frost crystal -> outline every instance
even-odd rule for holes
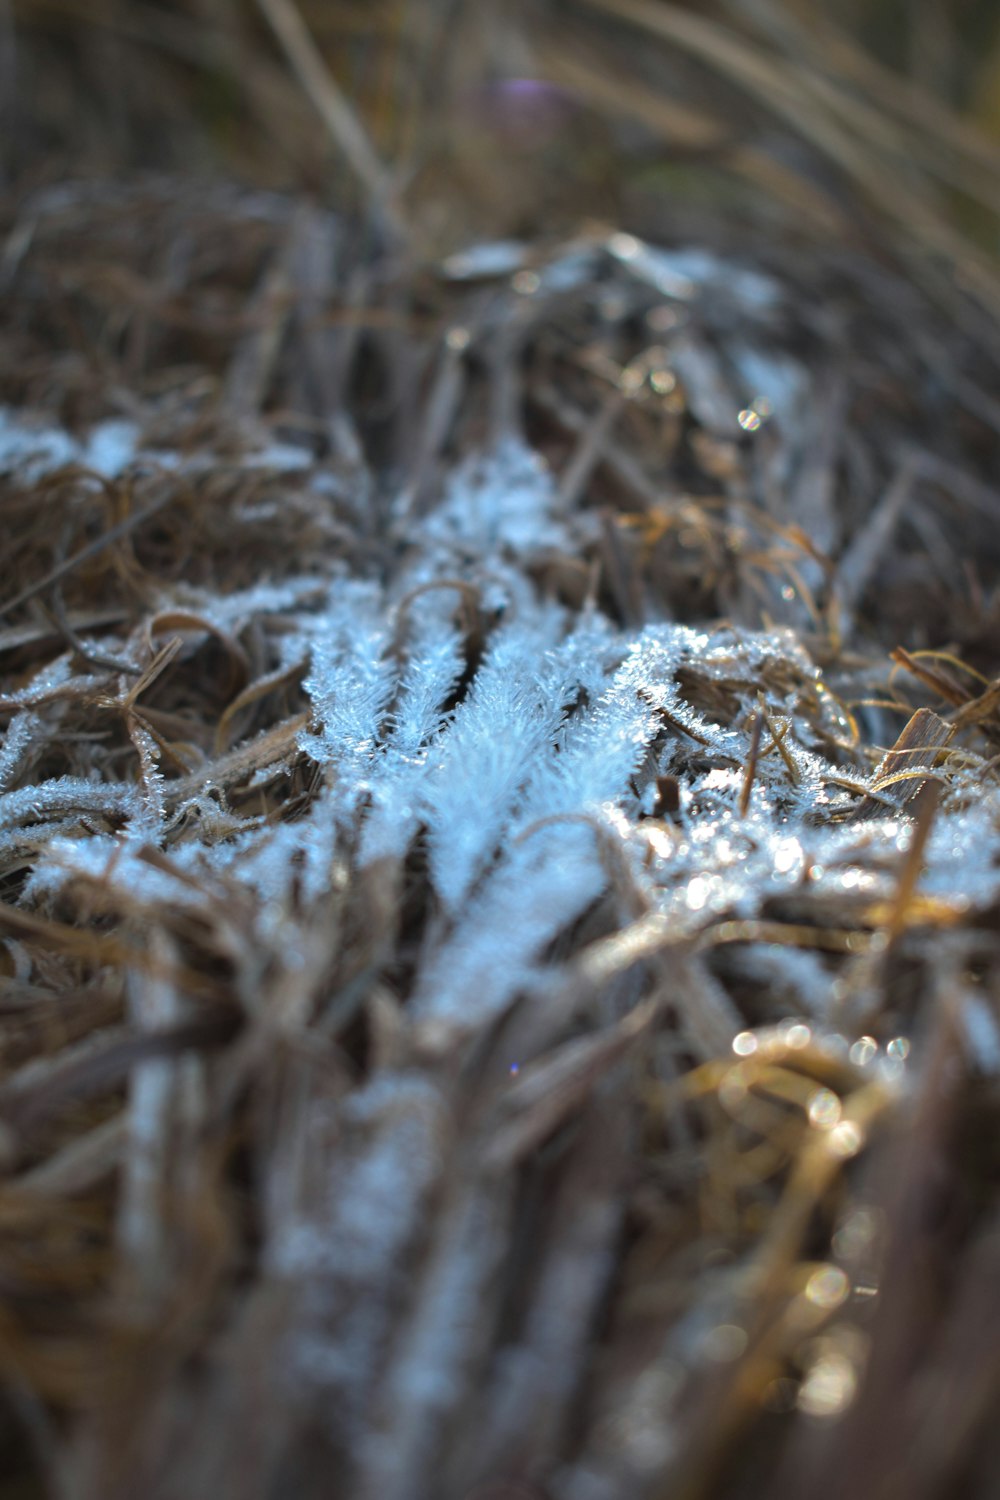
[[[83,442],[78,442],[63,430],[33,425],[22,421],[11,411],[0,408],[0,473],[17,473],[24,482],[34,482],[50,471],[71,463],[78,464],[106,478],[117,478],[136,456],[137,430],[133,423],[125,421],[109,421],[96,426]]]
[[[301,677],[309,716],[267,759],[249,761],[239,804],[230,805],[226,776],[177,779],[158,738],[137,719],[130,730],[132,761],[119,784],[71,775],[30,783],[35,745],[47,712],[109,685],[65,653],[1,700],[9,717],[0,750],[0,855],[7,870],[26,870],[25,901],[42,901],[70,880],[98,882],[139,904],[190,904],[197,882],[254,892],[260,926],[273,936],[287,913],[415,852],[425,861],[431,906],[408,1010],[415,1022],[473,1031],[554,970],[559,939],[619,883],[680,942],[720,918],[755,920],[776,900],[891,901],[911,826],[903,815],[844,822],[866,784],[864,771],[853,772],[854,794],[840,788],[844,770],[800,737],[800,696],[808,696],[814,733],[843,737],[846,722],[807,654],[789,630],[700,632],[665,621],[623,631],[591,606],[576,614],[545,595],[529,566],[552,550],[571,554],[590,523],[585,513],[565,514],[549,470],[521,440],[510,435],[454,471],[421,525],[421,545],[380,578],[349,575],[343,563],[220,596],[190,584],[165,588],[159,602],[241,642],[252,628],[271,633],[256,685],[260,695]],[[987,906],[1000,891],[995,841],[972,832],[1000,822],[996,791],[980,789],[971,812],[957,795],[938,813],[921,889],[940,900]],[[111,475],[134,457],[136,436],[126,424],[110,424],[79,441],[0,416],[0,460],[8,467],[82,462]],[[831,1004],[827,970],[817,954],[784,949],[748,958],[744,969],[812,1015],[823,1017]],[[790,409],[799,398],[795,368],[746,350],[735,361],[745,386]],[[261,817],[251,794],[296,773],[305,756],[313,780],[293,818]],[[661,260],[626,237],[610,249],[642,277],[710,279],[710,268],[683,259]],[[689,371],[707,422],[722,372]],[[734,282],[730,293],[766,307],[767,286]],[[264,449],[252,461],[296,468],[296,455]],[[757,715],[764,715],[751,782],[746,773]],[[671,819],[661,817],[660,786],[674,786]],[[758,696],[761,680],[779,684],[765,704]],[[156,845],[169,852],[168,865],[147,858]],[[325,503],[335,492],[316,476]],[[238,740],[231,775],[240,782]]]
[[[314,706],[316,730],[301,736],[301,747],[320,763],[331,766],[337,774],[338,799],[346,812],[353,808],[364,789],[362,779],[375,756],[381,723],[388,708],[396,677],[396,664],[385,657],[390,641],[388,629],[378,610],[378,595],[369,587],[345,584],[337,599],[319,625],[312,647],[310,671],[304,685]]]
[[[428,537],[459,547],[475,549],[481,556],[502,548],[516,555],[535,551],[559,544],[563,534],[554,517],[555,490],[551,477],[538,457],[517,440],[508,437],[493,453],[468,460],[454,475],[443,503],[428,521]]]

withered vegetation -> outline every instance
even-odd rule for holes
[[[981,8],[978,73],[936,7],[915,6],[897,53],[876,62],[862,8],[769,3],[687,7],[643,1],[217,5],[18,0],[2,9],[8,182],[0,213],[0,1497],[401,1500],[986,1499],[1000,1486],[1000,1354],[992,1319],[1000,1270],[1000,271],[1000,151],[973,118],[997,66]]]

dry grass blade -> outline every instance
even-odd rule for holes
[[[671,4],[651,4],[646,0],[582,0],[582,4],[621,18],[687,51],[740,85],[809,140],[861,186],[872,205],[891,213],[900,228],[928,249],[961,266],[966,279],[994,314],[1000,309],[1000,280],[993,260],[960,234],[921,194],[911,190],[902,176],[869,152],[870,131],[853,132],[852,125],[861,123],[840,96],[812,87],[809,75],[801,66],[789,67],[711,20]],[[837,103],[837,109],[828,108],[831,96]]]
[[[39,580],[28,585],[13,597],[0,603],[0,618],[13,613],[26,603],[65,579],[82,564],[98,556],[116,542],[129,535],[177,498],[171,491],[167,491],[160,499],[112,526],[103,534],[49,571]]]
[[[406,232],[395,201],[396,189],[391,177],[380,161],[362,125],[329,72],[292,0],[257,0],[258,6],[277,36],[292,68],[335,143],[372,197],[376,217],[383,220],[398,233]]]
[[[954,736],[954,728],[928,709],[920,709],[911,718],[892,747],[881,759],[872,777],[872,792],[880,793],[892,786],[900,785],[902,801],[906,803],[916,800],[928,782],[921,778],[921,770],[933,767],[942,751],[948,746]],[[855,816],[863,818],[877,815],[885,809],[879,798],[873,796],[862,800]]]

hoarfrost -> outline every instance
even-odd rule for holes
[[[261,581],[223,598],[184,584],[164,592],[160,608],[188,610],[236,638],[254,621],[271,633],[270,669],[283,672],[303,661],[311,721],[279,758],[279,771],[305,752],[322,782],[298,817],[275,823],[230,811],[220,787],[197,783],[178,800],[153,735],[137,728],[135,782],[113,784],[66,776],[23,787],[40,725],[53,696],[88,693],[108,679],[76,674],[67,652],[1,701],[11,717],[0,750],[0,850],[7,868],[27,869],[26,900],[41,900],[71,878],[98,879],[137,902],[188,901],[200,882],[237,884],[256,893],[264,925],[299,901],[307,905],[377,860],[402,860],[422,831],[436,908],[427,929],[411,1010],[417,1019],[475,1028],[535,982],[557,939],[607,890],[611,846],[650,912],[661,915],[677,934],[696,933],[716,916],[755,917],[769,898],[808,891],[844,899],[891,899],[910,824],[903,814],[839,824],[829,814],[852,807],[851,794],[836,790],[837,768],[798,736],[800,694],[806,693],[832,737],[843,732],[843,718],[797,638],[789,630],[700,632],[666,622],[623,631],[592,607],[577,615],[542,595],[524,564],[550,548],[572,551],[583,519],[564,515],[551,473],[520,439],[509,437],[459,467],[421,527],[422,545],[387,579],[350,577],[339,560],[283,582]],[[958,796],[944,802],[932,832],[921,889],[942,900],[987,906],[1000,892],[995,840],[980,836],[985,822],[1000,828],[998,793],[980,787],[972,812]],[[108,471],[127,460],[134,433],[112,423],[80,442],[0,416],[0,453],[5,464],[84,462]],[[823,1015],[830,999],[822,962],[811,954],[774,955],[774,977],[814,1015]],[[772,399],[794,402],[794,380],[779,358],[765,365],[749,356],[739,364],[747,385],[770,381]],[[457,608],[467,581],[475,588],[486,629],[481,659],[470,653]],[[683,684],[695,679],[737,708],[710,715]],[[657,816],[658,777],[676,781],[676,808],[668,825]],[[767,709],[752,785],[744,785],[754,717]],[[712,268],[671,260],[654,273],[708,277]],[[166,843],[178,874],[152,866],[142,850]],[[644,251],[623,243],[612,249],[645,275]],[[265,785],[276,774],[272,762],[249,770],[246,786]],[[761,677],[783,685],[762,708],[755,695]],[[741,292],[766,302],[764,287]]]
[[[496,1014],[536,975],[538,961],[545,947],[601,894],[607,879],[596,850],[594,830],[567,824],[540,829],[514,844],[506,858],[469,905],[455,933],[426,964],[413,1002],[415,1016],[459,1026],[479,1026]]]
[[[11,409],[0,407],[0,474],[15,474],[25,483],[35,483],[49,473],[73,463],[105,478],[116,479],[140,459],[164,469],[178,469],[191,473],[218,467],[219,455],[194,454],[188,457],[152,447],[142,447],[138,425],[128,420],[112,419],[99,423],[78,440],[64,430],[24,419]],[[291,443],[270,442],[257,449],[248,449],[233,460],[242,469],[290,473],[305,471],[315,466],[315,456],[309,448]]]
[[[614,234],[608,242],[609,253],[635,276],[666,297],[687,302],[702,291],[710,291],[738,304],[743,312],[758,315],[771,313],[781,302],[781,288],[775,280],[757,271],[737,266],[702,248],[667,250],[652,246],[628,234]]]
[[[396,666],[385,655],[391,640],[386,622],[379,610],[379,591],[364,584],[346,583],[320,625],[312,647],[311,664],[304,686],[314,706],[316,730],[302,734],[299,746],[316,760],[337,770],[338,799],[346,816],[356,805],[363,791],[362,779],[375,756],[381,722],[387,710],[395,682]]]
[[[491,278],[508,275],[524,265],[529,253],[529,245],[515,239],[482,243],[449,256],[443,263],[443,272],[448,279],[461,281]]]
[[[492,452],[467,460],[454,475],[443,502],[427,521],[428,538],[456,547],[471,548],[484,556],[503,548],[518,556],[560,544],[565,534],[555,519],[556,491],[551,476],[537,455],[517,439],[508,436]]]
[[[171,598],[164,597],[161,607],[168,608],[172,605],[197,612],[210,622],[224,629],[236,630],[248,621],[263,616],[288,617],[291,612],[310,602],[322,601],[328,589],[322,579],[313,577],[297,577],[277,583],[263,581],[249,588],[226,595],[220,595],[190,588],[178,589]]]
[[[8,409],[0,408],[0,473],[16,473],[26,482],[33,483],[51,471],[73,462],[107,478],[117,478],[135,458],[138,430],[133,423],[119,420],[105,421],[94,428],[83,441],[78,441],[61,429],[30,424]]]
[[[308,1219],[287,1214],[273,1224],[267,1255],[273,1274],[288,1277],[303,1288],[290,1346],[292,1379],[307,1389],[319,1389],[326,1400],[335,1395],[336,1424],[349,1431],[361,1428],[369,1391],[391,1322],[394,1294],[403,1283],[405,1258],[442,1165],[443,1109],[437,1092],[421,1077],[387,1073],[362,1089],[346,1103],[337,1122],[342,1141],[338,1167]]]
[[[459,680],[463,666],[463,639],[440,611],[440,596],[436,596],[439,611],[435,614],[431,596],[417,602],[422,607],[409,647],[407,663],[402,672],[395,704],[388,714],[386,740],[377,775],[371,779],[371,809],[364,825],[360,855],[361,865],[391,854],[402,856],[411,841],[424,810],[424,790],[432,747],[444,728],[443,706]]]
[[[124,784],[104,783],[65,776],[0,794],[0,828],[61,819],[73,814],[90,814],[99,817],[135,817],[142,809],[134,787]]]
[[[29,894],[38,897],[53,893],[70,878],[81,877],[107,888],[127,892],[129,899],[138,906],[152,907],[160,903],[196,908],[204,902],[202,893],[171,871],[150,864],[140,856],[148,841],[142,836],[96,834],[85,838],[55,837],[47,847],[47,863],[37,869],[28,887]]]
[[[25,762],[29,759],[32,744],[37,738],[41,725],[39,716],[23,711],[15,714],[11,720],[0,746],[0,794],[9,787],[11,782],[17,778]]]
[[[508,816],[533,769],[552,744],[570,704],[593,672],[589,631],[557,641],[563,613],[553,607],[529,622],[518,622],[500,630],[466,698],[456,711],[427,785],[429,848],[432,880],[447,909],[456,909],[496,848]]]
[[[335,801],[329,790],[316,798],[306,816],[297,822],[281,823],[273,827],[245,830],[211,849],[210,863],[213,870],[230,876],[240,884],[253,890],[268,910],[280,909],[290,903],[295,891],[307,905],[315,902],[332,888],[338,861],[338,817],[344,806],[343,798]]]

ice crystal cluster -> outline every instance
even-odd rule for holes
[[[9,721],[0,751],[0,848],[7,863],[28,868],[24,900],[45,903],[77,877],[127,892],[131,903],[198,902],[197,882],[233,881],[255,893],[265,923],[383,861],[401,865],[420,849],[432,898],[408,1014],[440,1035],[476,1031],[521,996],[550,987],[559,940],[604,898],[617,904],[617,916],[660,914],[674,944],[724,917],[749,922],[782,897],[892,899],[912,822],[883,795],[880,816],[850,818],[871,777],[854,769],[850,791],[830,749],[846,740],[845,716],[791,631],[698,630],[665,621],[624,631],[591,602],[576,611],[548,596],[532,579],[545,558],[578,550],[594,529],[591,516],[564,511],[553,476],[521,439],[511,436],[459,465],[419,530],[421,541],[390,580],[353,575],[340,567],[220,596],[186,585],[162,592],[161,611],[183,611],[233,634],[262,621],[277,639],[275,671],[301,668],[309,716],[277,764],[264,757],[253,776],[266,786],[306,756],[319,788],[302,816],[286,822],[228,811],[224,776],[164,780],[157,743],[148,735],[139,770],[114,781],[60,775],[35,783],[29,769],[41,712],[69,688],[114,690],[111,679],[73,668],[70,651],[3,698]],[[137,433],[125,423],[107,423],[83,442],[2,417],[0,462],[23,481],[72,461],[108,477],[161,456],[136,450]],[[1000,885],[994,840],[974,837],[961,795],[955,795],[938,821],[928,850],[925,889],[963,909],[995,901]],[[832,1003],[828,975],[798,951],[775,949],[771,962],[797,975],[797,1008],[823,1019]],[[476,591],[482,638],[473,663],[461,617],[467,591]],[[285,446],[250,460],[279,471],[306,469],[310,458]],[[776,725],[747,780],[755,716],[760,711]],[[659,816],[656,790],[666,777],[677,790],[670,818]],[[992,792],[975,807],[977,830],[1000,813]],[[144,858],[150,847],[170,848],[174,874]],[[724,711],[706,712],[714,687]]]

